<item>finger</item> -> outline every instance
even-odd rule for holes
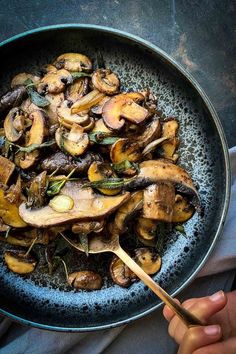
[[[197,327],[193,327],[187,330],[178,351],[178,354],[188,354],[192,353],[198,349],[205,346],[216,342],[220,340],[221,336],[221,329],[219,325],[210,325],[212,326]]]
[[[175,314],[173,310],[169,307],[166,304],[163,309],[163,314],[166,320],[169,321],[173,318]],[[175,302],[179,304],[180,304],[180,301],[178,299],[174,299]]]
[[[224,292],[220,291],[208,297],[198,298],[200,299],[195,299],[195,302],[188,301],[182,304],[186,308],[197,317],[201,320],[206,321],[213,315],[222,309],[227,303],[227,299]],[[168,330],[170,335],[174,338],[177,343],[180,343],[187,329],[183,322],[175,315],[170,322]]]
[[[194,351],[192,354],[235,354],[236,352],[236,337],[233,337],[229,339],[228,340],[205,346]]]

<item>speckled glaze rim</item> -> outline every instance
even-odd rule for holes
[[[194,279],[209,257],[216,244],[217,240],[220,235],[225,222],[226,217],[229,205],[230,197],[231,179],[230,164],[227,141],[219,118],[211,102],[206,94],[191,74],[190,74],[179,64],[171,57],[158,47],[147,41],[135,35],[122,31],[113,28],[96,25],[86,24],[57,24],[59,25],[54,25],[42,27],[27,31],[0,42],[0,48],[9,43],[33,34],[49,31],[68,29],[78,29],[96,30],[100,32],[113,34],[123,38],[126,38],[156,53],[163,58],[173,67],[181,73],[195,89],[202,99],[210,114],[219,135],[224,158],[225,183],[224,198],[224,204],[222,208],[222,215],[214,239],[205,256],[199,265],[189,278],[174,292],[170,295],[175,296],[190,284]],[[138,314],[121,321],[117,321],[106,325],[87,327],[74,328],[51,326],[27,320],[21,317],[15,315],[4,310],[0,309],[0,314],[22,324],[48,330],[71,332],[78,332],[93,331],[109,329],[126,324],[149,314],[163,305],[162,302],[151,308]]]

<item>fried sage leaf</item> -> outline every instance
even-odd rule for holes
[[[117,141],[118,139],[119,141],[119,137],[113,136],[108,136],[103,132],[92,132],[88,134],[89,136],[90,141],[91,141],[98,144],[103,145],[111,145]]]
[[[40,107],[45,107],[49,105],[50,103],[45,97],[41,95],[37,92],[34,84],[32,80],[28,79],[29,80],[26,80],[24,84],[25,84],[26,90],[31,101],[33,103],[37,106]]]

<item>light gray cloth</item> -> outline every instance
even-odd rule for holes
[[[13,323],[8,319],[4,319],[0,325],[0,354],[74,354],[78,353],[83,354],[97,354],[101,353],[110,354],[133,354],[131,353],[140,354],[172,354],[176,353],[177,348],[175,343],[171,340],[167,333],[167,324],[162,315],[160,309],[145,318],[139,320],[129,325],[120,327],[114,329],[92,333],[64,333],[50,332],[33,328],[29,328]],[[201,278],[199,278],[178,297],[182,300],[192,297],[206,296],[219,290],[230,291],[235,274],[236,262],[236,220],[235,216],[236,210],[236,147],[230,149],[230,153],[232,172],[232,189],[230,207],[223,233],[211,257],[200,273]],[[223,271],[228,271],[220,274],[215,274]]]

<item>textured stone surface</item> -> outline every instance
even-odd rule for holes
[[[209,96],[218,113],[222,123],[230,146],[236,145],[236,29],[236,0],[215,0],[207,1],[185,0],[148,0],[144,1],[138,0],[94,0],[88,1],[74,0],[68,1],[30,0],[12,1],[0,0],[0,40],[3,40],[15,34],[41,26],[63,23],[90,23],[114,27],[140,36],[152,42],[170,54],[190,72],[198,81]]]

